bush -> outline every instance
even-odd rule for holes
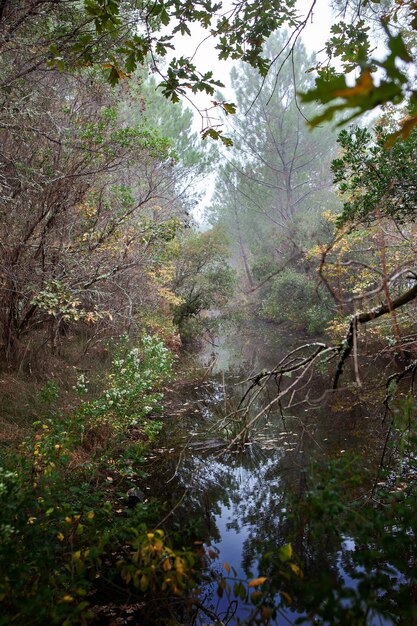
[[[127,600],[131,586],[146,600],[156,595],[166,597],[185,595],[195,584],[195,565],[197,560],[192,550],[177,549],[161,530],[150,534],[146,528],[161,516],[148,504],[139,504],[129,510],[127,499],[121,501],[120,494],[137,485],[137,476],[143,474],[144,438],[155,436],[160,424],[151,420],[150,416],[161,411],[162,394],[155,389],[171,375],[172,355],[158,339],[146,336],[142,340],[140,348],[129,347],[125,337],[116,351],[111,370],[105,382],[107,387],[98,399],[81,403],[78,409],[63,419],[59,413],[51,414],[51,386],[46,387],[45,402],[46,416],[33,424],[33,430],[17,451],[7,451],[0,469],[0,530],[2,537],[0,548],[0,624],[59,624],[67,626],[86,623],[92,619],[93,592],[106,580],[106,603],[114,590],[118,589],[116,598]],[[154,607],[151,623],[156,623],[168,606],[160,601],[157,611]],[[132,425],[140,441],[132,439]],[[87,381],[82,380],[83,394]]]
[[[312,333],[322,332],[330,316],[324,305],[317,302],[316,285],[309,275],[298,272],[292,268],[287,268],[270,282],[266,294],[263,298],[261,306],[261,318],[279,322],[288,322],[295,328],[302,329]]]
[[[82,403],[80,411],[93,422],[109,423],[114,428],[124,428],[141,424],[146,417],[160,413],[162,409],[161,402],[163,397],[161,393],[154,391],[154,387],[170,380],[172,369],[173,355],[160,339],[146,335],[142,338],[140,350],[138,347],[128,348],[128,338],[124,336],[112,362],[111,370],[107,377],[106,390],[96,401]]]
[[[182,338],[201,333],[201,325],[194,322],[203,311],[223,307],[234,292],[235,272],[228,264],[228,257],[229,253],[227,240],[219,228],[213,228],[209,231],[198,233],[191,233],[181,241],[177,254],[178,258],[175,277],[173,283],[173,290],[180,300],[173,308],[174,320],[180,331]]]

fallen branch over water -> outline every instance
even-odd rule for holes
[[[281,407],[281,400],[291,393],[289,405],[292,405],[295,395],[307,387],[312,377],[314,364],[326,356],[325,363],[339,354],[338,361],[333,379],[332,390],[337,389],[346,362],[353,350],[355,358],[355,370],[356,382],[360,387],[359,373],[356,355],[358,327],[392,312],[417,298],[417,283],[396,299],[366,311],[356,313],[350,318],[348,330],[342,342],[333,346],[319,342],[304,344],[291,351],[271,370],[264,370],[253,376],[241,382],[250,384],[244,393],[237,409],[231,412],[228,416],[239,420],[242,426],[238,432],[229,443],[229,448],[235,445],[244,443],[247,439],[250,428],[263,416],[276,406]],[[277,388],[277,394],[261,409],[256,411],[255,415],[249,419],[249,413],[261,394],[265,392],[271,381],[275,381]],[[416,370],[416,362],[414,361],[390,379],[400,380],[409,373],[413,374]],[[283,379],[294,375],[297,374],[296,379],[282,390]],[[310,379],[305,382],[308,373]]]
[[[337,350],[340,352],[340,357],[333,381],[333,389],[336,389],[346,361],[353,349],[359,325],[365,324],[391,312],[414,300],[417,296],[417,282],[415,285],[396,299],[384,304],[373,308],[366,312],[361,312],[357,313],[351,317],[348,329],[344,340]]]
[[[252,378],[252,382],[242,400],[241,404],[247,400],[241,419],[244,423],[243,427],[231,441],[229,447],[245,441],[250,428],[263,416],[269,412],[274,406],[280,403],[281,399],[291,392],[297,389],[299,385],[306,375],[310,371],[317,360],[328,354],[333,353],[339,349],[322,343],[312,343],[298,348],[294,350],[288,355],[273,369],[269,371],[264,371]],[[248,422],[246,419],[255,401],[265,389],[271,379],[276,381],[278,388],[278,393],[270,402],[259,411]],[[300,374],[297,377],[289,386],[282,390],[280,388],[282,377],[300,370]],[[313,352],[305,357],[293,357],[299,350],[314,347]]]

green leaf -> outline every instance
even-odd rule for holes
[[[293,552],[291,543],[288,543],[280,548],[278,551],[278,558],[279,558],[281,562],[285,562],[291,559]]]
[[[236,112],[236,106],[234,103],[230,103],[224,102],[223,104],[222,102],[222,107],[226,113],[227,114],[235,114]]]
[[[107,80],[113,88],[119,81],[119,74],[118,70],[114,67],[112,67],[109,71]]]
[[[411,57],[403,40],[401,33],[394,36],[389,33],[390,32],[386,28],[388,36],[388,46],[394,56],[397,57],[406,62],[412,62],[412,57]]]
[[[203,130],[201,134],[203,140],[209,137],[215,140],[219,140],[227,147],[233,146],[233,142],[231,138],[226,136],[223,136],[222,131],[218,131],[213,128],[209,129]]]
[[[147,576],[144,574],[143,574],[140,580],[139,585],[141,591],[144,592],[148,589],[149,584],[149,580]]]
[[[169,24],[170,20],[169,13],[168,15],[167,11],[163,8],[160,14],[160,18],[163,25],[166,26]]]
[[[136,69],[137,65],[135,55],[132,53],[127,57],[125,66],[127,71],[127,72],[131,73]]]
[[[207,139],[205,138],[209,137],[215,140],[219,140],[220,138],[220,132],[212,128],[208,129],[207,129],[202,132],[202,139]]]

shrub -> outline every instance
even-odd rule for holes
[[[156,386],[168,381],[171,376],[173,360],[173,355],[160,339],[146,335],[142,338],[141,347],[129,347],[127,337],[123,337],[112,362],[111,370],[107,377],[105,392],[96,400],[81,404],[81,413],[88,417],[93,422],[108,422],[112,427],[120,429],[141,424],[145,418],[161,412],[162,408],[161,403],[163,396],[160,392],[154,390]]]
[[[150,416],[161,411],[162,394],[155,389],[171,375],[172,356],[160,340],[145,336],[139,348],[129,346],[125,337],[116,351],[111,369],[105,381],[106,388],[98,399],[81,403],[78,409],[63,419],[59,413],[51,414],[51,399],[55,399],[55,388],[45,386],[45,417],[33,424],[33,430],[17,451],[10,450],[5,454],[0,472],[0,530],[2,537],[0,547],[0,626],[8,624],[85,624],[94,617],[91,611],[92,595],[100,581],[105,580],[108,594],[114,588],[126,601],[131,586],[146,599],[161,594],[165,597],[184,595],[194,585],[196,558],[192,550],[179,549],[160,530],[149,534],[147,527],[154,524],[157,518],[151,504],[138,504],[131,511],[120,499],[120,489],[126,492],[143,473],[144,438],[156,436],[161,424],[151,420]],[[133,424],[142,441],[134,441],[129,433]],[[167,609],[160,601],[153,617]]]
[[[317,302],[316,285],[310,276],[299,272],[292,268],[287,268],[270,282],[266,294],[263,298],[261,306],[261,316],[265,319],[281,322],[288,322],[294,327],[313,333],[322,332],[329,318],[329,313],[323,304]]]

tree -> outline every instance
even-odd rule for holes
[[[306,72],[312,61],[301,44],[294,54],[294,71],[289,67],[282,71],[279,84],[275,86],[273,75],[263,81],[255,71],[248,72],[243,65],[232,71],[233,86],[237,94],[239,109],[248,113],[236,113],[229,131],[236,147],[233,154],[219,172],[212,211],[214,218],[226,226],[234,246],[236,262],[245,269],[249,292],[261,300],[260,310],[265,317],[279,321],[286,318],[287,309],[278,298],[278,292],[282,293],[280,274],[287,269],[285,286],[291,278],[295,280],[293,294],[304,283],[302,290],[314,299],[315,278],[305,258],[305,252],[313,240],[322,238],[322,214],[325,208],[337,203],[331,192],[330,163],[335,143],[330,129],[319,129],[313,136],[306,127],[305,120],[312,108],[300,107],[297,102],[292,71],[299,75],[306,89],[313,79]],[[273,58],[285,43],[286,33],[271,38],[266,48],[269,58]],[[309,321],[300,318],[300,308],[294,298],[292,320],[297,316],[299,325],[304,327]]]
[[[417,214],[417,173],[415,165],[417,154],[417,136],[415,132],[411,132],[408,142],[396,142],[389,152],[385,149],[390,130],[379,123],[372,132],[365,128],[354,127],[339,133],[338,141],[341,151],[340,157],[333,161],[332,168],[334,179],[345,201],[339,223],[371,223],[381,216],[394,219],[398,222],[415,221]]]
[[[93,69],[87,69],[75,76],[57,72],[47,74],[39,84],[8,94],[8,106],[1,112],[2,144],[0,153],[1,209],[0,292],[1,298],[0,331],[3,362],[12,366],[30,343],[42,344],[48,331],[52,349],[57,348],[64,335],[76,327],[118,334],[135,325],[138,307],[159,307],[161,299],[149,272],[161,266],[164,247],[175,235],[185,218],[184,209],[177,197],[176,182],[172,174],[176,157],[168,140],[142,124],[127,126],[120,117],[116,96],[123,98],[123,93],[113,92]],[[24,94],[25,108],[17,107]]]
[[[203,143],[193,126],[194,117],[192,111],[180,102],[175,104],[165,98],[157,88],[157,83],[153,77],[146,78],[146,71],[136,73],[134,79],[129,82],[128,95],[121,104],[122,114],[128,125],[139,124],[161,135],[170,141],[176,158],[172,168],[173,187],[175,187],[176,201],[190,212],[195,203],[201,199],[203,181],[210,171],[212,164],[212,157],[206,143]],[[138,101],[142,106],[137,106]]]
[[[227,239],[218,227],[205,232],[188,234],[180,240],[177,255],[176,269],[172,284],[173,291],[179,296],[180,300],[174,310],[174,320],[184,337],[187,333],[186,324],[197,317],[200,313],[211,308],[222,307],[232,294],[234,279],[233,272],[227,263],[228,247]]]

